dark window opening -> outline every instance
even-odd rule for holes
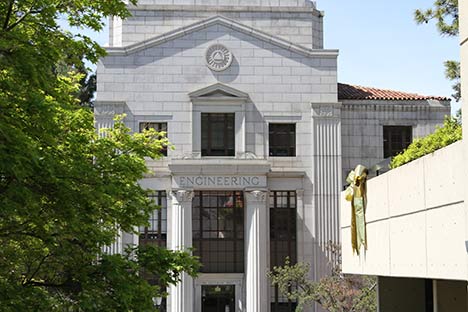
[[[429,312],[430,311],[434,311],[434,301],[433,284],[433,280],[429,279],[426,279],[424,280],[425,284],[425,311]]]
[[[402,152],[411,144],[412,140],[412,126],[383,126],[383,136],[384,154],[384,158],[392,157]]]
[[[216,312],[235,311],[235,285],[202,285],[202,312]]]
[[[157,131],[158,132],[163,132],[166,134],[165,135],[160,137],[167,137],[167,122],[141,122],[139,125],[139,131],[142,132],[145,130],[153,129]],[[167,156],[167,146],[164,146],[161,152],[163,156]]]
[[[153,194],[149,196],[160,208],[153,211],[150,216],[149,222],[149,226],[141,226],[139,230],[140,231],[139,240],[139,244],[143,245],[147,244],[160,246],[165,248],[167,244],[167,200],[165,191],[158,191]]]
[[[201,129],[202,131],[201,136],[202,156],[235,156],[235,113],[201,113]]]
[[[226,192],[218,191],[200,191],[195,193],[192,210],[192,223],[194,255],[199,256],[202,264],[201,272],[206,273],[244,273],[244,208],[243,193],[239,191]]]
[[[269,123],[269,155],[277,157],[287,157],[296,156],[296,124],[275,124]]]
[[[286,258],[289,258],[291,264],[297,263],[297,257],[296,210],[297,200],[295,191],[272,191],[270,194],[270,265],[272,269],[275,266],[284,266]],[[271,312],[294,312],[298,303],[289,300],[285,294],[280,293],[278,287],[272,287],[271,292]]]
[[[147,245],[158,246],[164,248],[167,246],[167,197],[165,191],[157,191],[150,195],[150,197],[159,208],[152,212],[149,219],[149,226],[141,226],[139,229],[139,245]],[[148,282],[151,285],[161,285],[159,278],[150,272],[143,270],[141,274]],[[166,311],[167,307],[167,298],[163,298],[159,307],[159,311]]]

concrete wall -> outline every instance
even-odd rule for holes
[[[343,185],[346,185],[345,180],[349,172],[354,169],[356,165],[361,164],[369,168],[383,160],[383,126],[413,126],[413,138],[423,137],[433,132],[436,126],[442,124],[445,116],[450,115],[450,103],[447,101],[437,101],[433,100],[425,101],[380,101],[368,100],[364,101],[348,100],[343,100],[342,113],[342,136],[343,168]]]
[[[461,84],[463,120],[463,137],[466,138],[468,137],[468,77],[468,0],[459,0],[459,13],[461,54],[460,63],[461,61]],[[465,158],[468,154],[468,140],[464,139],[464,150]],[[465,203],[468,203],[468,184],[465,184]],[[468,225],[468,207],[465,205],[465,221]],[[464,167],[465,176],[468,176],[468,166]],[[468,229],[464,240],[468,241]],[[468,262],[467,264],[467,273],[468,271]],[[468,279],[468,275],[466,278]]]
[[[368,203],[366,215],[367,223],[368,251],[360,256],[354,255],[351,248],[350,225],[350,203],[345,201],[342,194],[341,213],[343,272],[350,273],[385,276],[432,278],[462,280],[466,280],[467,254],[465,242],[465,234],[466,230],[464,196],[465,177],[462,168],[466,163],[463,153],[462,142],[458,142],[445,148],[368,181]]]

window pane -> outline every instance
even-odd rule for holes
[[[162,132],[166,132],[166,134],[162,137],[167,137],[167,126],[167,122],[142,122],[140,123],[139,124],[139,132],[143,132],[145,130],[153,129],[159,132],[164,131]],[[162,148],[161,153],[164,155],[162,156],[167,156],[167,147],[163,147],[163,150]]]
[[[149,222],[149,226],[143,226],[139,228],[140,233],[139,240],[139,244],[143,245],[145,244],[149,244],[161,246],[166,246],[167,232],[167,200],[165,191],[158,191],[151,195],[150,197],[160,208],[152,212],[150,216]]]
[[[269,155],[279,157],[291,157],[296,155],[296,124],[274,124],[270,123],[269,126]]]
[[[235,113],[202,113],[201,123],[202,122],[201,128],[202,130],[201,138],[202,144],[202,156],[234,156],[235,150],[235,131],[234,127]]]
[[[296,218],[296,195],[295,191],[272,191],[270,194],[270,267],[284,265],[286,259],[288,256],[292,265],[297,261]],[[295,311],[296,303],[288,301],[287,297],[279,292],[277,287],[272,287],[271,312],[281,312],[279,311],[291,312]]]
[[[383,126],[383,138],[384,154],[384,158],[392,157],[400,153],[406,149],[412,140],[412,126]]]
[[[243,235],[244,227],[243,192],[204,191],[195,192],[194,201],[200,202],[201,209],[192,209],[193,219],[201,219],[203,226],[193,226],[193,246],[200,246],[194,250],[194,254],[200,257],[203,266],[201,271],[207,273],[240,273],[244,272],[244,242]]]

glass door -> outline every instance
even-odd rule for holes
[[[235,312],[235,285],[202,285],[202,312]]]

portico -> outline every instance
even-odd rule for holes
[[[191,248],[196,240],[198,248],[194,251],[206,265],[199,277],[194,280],[186,275],[178,286],[171,288],[173,311],[202,311],[207,286],[220,287],[224,285],[233,286],[235,311],[267,311],[268,301],[267,289],[268,285],[266,277],[268,258],[267,195],[268,189],[267,176],[272,167],[264,160],[231,160],[233,166],[219,166],[219,159],[201,160],[186,160],[174,161],[169,167],[171,171],[172,179],[170,214],[173,218],[169,221],[172,229],[177,229],[178,234],[172,235],[172,248]],[[224,256],[215,249],[219,247]],[[213,262],[210,257],[218,258]],[[240,235],[238,227],[243,231]],[[234,250],[228,247],[234,245]]]

